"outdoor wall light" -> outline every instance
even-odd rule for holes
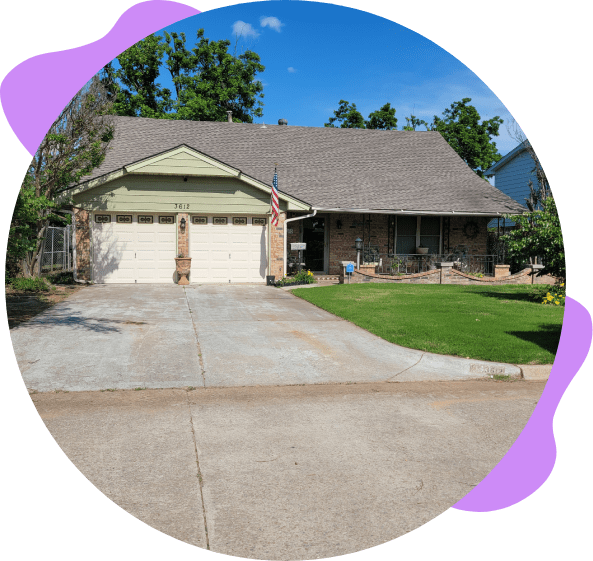
[[[186,224],[186,220],[185,218],[181,218],[180,223],[180,228],[182,232],[185,232]]]
[[[361,251],[363,247],[363,240],[359,238],[358,237],[355,241],[355,248],[357,251]]]

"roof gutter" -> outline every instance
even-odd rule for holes
[[[400,209],[402,210],[384,210],[362,209],[340,208],[329,208],[311,207],[317,212],[355,213],[378,214],[414,215],[441,216],[479,216],[490,217],[503,216],[506,214],[522,214],[518,211],[510,211],[505,213],[497,212],[478,212],[456,211],[430,211],[408,210]],[[527,207],[524,212],[529,212]]]
[[[299,220],[303,220],[307,218],[314,217],[317,213],[317,209],[312,209],[315,211],[312,213],[307,215],[299,216],[292,218],[284,220],[283,231],[284,236],[283,238],[284,242],[283,261],[283,273],[286,277],[287,257],[287,223]]]

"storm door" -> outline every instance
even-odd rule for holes
[[[325,217],[316,217],[318,216],[303,220],[303,228],[302,241],[307,244],[306,249],[303,253],[304,261],[306,269],[315,272],[325,272],[325,249],[326,245],[325,224]]]

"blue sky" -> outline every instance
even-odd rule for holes
[[[193,47],[197,29],[204,27],[206,37],[217,40],[229,38],[234,46],[237,31],[242,30],[237,49],[250,49],[258,53],[266,69],[259,77],[264,85],[264,116],[256,121],[274,124],[281,118],[287,118],[289,125],[322,126],[337,108],[340,98],[355,104],[364,117],[387,102],[397,109],[398,129],[405,124],[405,116],[412,114],[429,121],[435,114],[439,115],[453,102],[469,96],[484,120],[498,115],[507,123],[511,116],[502,103],[479,78],[457,59],[426,38],[398,24],[371,14],[348,8],[312,2],[277,1],[250,3],[208,11],[165,28],[169,31],[186,32],[188,46]],[[518,144],[508,136],[504,123],[496,142],[500,153],[504,155]],[[161,85],[171,85],[166,69],[160,78]]]

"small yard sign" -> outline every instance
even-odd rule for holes
[[[348,263],[346,266],[346,272],[349,273],[353,273],[354,271],[354,264],[352,263]]]
[[[292,251],[297,250],[301,251],[302,250],[306,250],[306,243],[291,243],[291,249]]]

